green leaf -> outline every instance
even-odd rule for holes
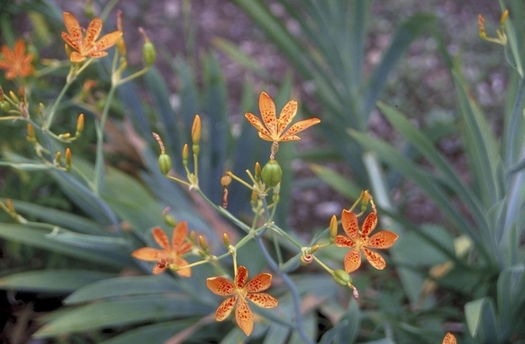
[[[360,187],[353,182],[347,177],[342,176],[341,174],[331,168],[316,164],[311,164],[309,165],[312,170],[317,176],[331,187],[337,192],[349,199],[357,199],[362,191]]]
[[[137,295],[147,295],[172,292],[176,291],[179,287],[174,282],[173,278],[163,275],[156,276],[143,276],[121,277],[100,281],[86,286],[76,291],[63,301],[65,304],[70,305],[90,301],[108,298],[112,298]]]
[[[116,274],[97,271],[83,270],[41,270],[17,273],[0,278],[0,289],[10,289],[20,291],[63,293],[71,292],[85,286],[98,281],[114,277]]]
[[[238,45],[231,42],[225,39],[219,37],[215,37],[212,41],[213,45],[221,51],[228,56],[235,62],[239,65],[247,69],[252,71],[260,76],[265,78],[269,76],[265,69],[260,66],[255,60],[241,50]]]
[[[66,244],[72,247],[79,247],[93,250],[94,251],[98,251],[121,252],[126,255],[129,251],[129,244],[127,240],[121,237],[114,237],[80,234],[63,229],[56,228],[55,230],[47,235],[48,239]]]
[[[60,253],[88,261],[99,263],[116,267],[121,267],[132,262],[130,256],[120,254],[113,252],[108,252],[95,249],[89,249],[78,247],[74,247],[70,245],[52,240],[48,236],[49,232],[44,231],[37,229],[15,224],[0,224],[0,237],[9,240]]]
[[[89,331],[101,328],[113,327],[144,322],[164,320],[174,318],[178,318],[182,319],[190,317],[199,317],[214,311],[211,307],[204,306],[194,299],[191,299],[184,295],[180,294],[176,295],[164,295],[160,297],[157,295],[139,296],[121,300],[114,300],[90,304],[73,309],[66,313],[61,317],[52,321],[45,325],[33,335],[37,338],[42,338],[56,336],[68,333]]]
[[[524,331],[522,324],[523,324],[525,307],[525,296],[523,292],[525,289],[525,266],[520,264],[511,268],[507,268],[500,273],[497,283],[497,301],[500,318],[501,329],[503,338],[507,339],[516,334],[516,331]]]
[[[130,330],[124,333],[105,341],[104,341],[99,344],[126,344],[163,343],[176,334],[190,327],[196,323],[197,319],[193,320],[190,319],[186,320],[182,320],[163,322],[145,326]]]
[[[465,306],[465,318],[471,335],[479,340],[480,342],[495,343],[499,342],[498,333],[497,315],[495,309],[492,299],[485,297],[483,298],[469,302]]]
[[[420,227],[419,232],[411,231],[406,232],[396,243],[396,250],[398,253],[396,257],[401,263],[416,267],[424,266],[429,267],[449,261],[449,257],[440,250],[426,238],[430,238],[435,242],[439,243],[442,247],[446,247],[450,252],[454,252],[454,245],[453,240],[448,230],[441,226],[425,225]]]

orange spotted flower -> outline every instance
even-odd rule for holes
[[[253,314],[247,303],[246,299],[263,308],[272,308],[278,306],[278,300],[266,293],[260,292],[266,290],[271,286],[272,275],[268,273],[261,273],[256,275],[248,283],[248,269],[243,266],[239,266],[234,282],[222,277],[211,277],[206,280],[207,287],[214,293],[221,296],[231,296],[220,304],[216,311],[216,321],[222,321],[229,316],[236,304],[235,317],[238,325],[245,334],[249,336],[253,329]]]
[[[365,219],[360,232],[358,226],[358,220],[356,214],[346,209],[342,211],[341,222],[344,230],[347,236],[337,235],[335,239],[335,244],[340,247],[347,247],[351,248],[344,258],[344,263],[345,271],[349,273],[358,269],[361,264],[361,249],[369,263],[376,269],[381,270],[385,268],[386,263],[383,257],[378,253],[369,249],[385,249],[391,247],[398,238],[398,235],[390,231],[379,231],[371,237],[368,235],[375,229],[378,220],[375,212],[370,213]]]
[[[118,40],[122,35],[122,31],[118,30],[105,35],[101,39],[97,41],[96,40],[100,34],[103,24],[101,19],[97,17],[92,20],[87,28],[85,38],[83,37],[82,30],[78,21],[74,15],[67,12],[63,13],[64,22],[69,33],[62,32],[62,37],[66,43],[76,50],[69,55],[71,62],[83,62],[87,57],[98,58],[106,56],[108,54],[105,50],[115,45]]]
[[[300,138],[295,134],[306,129],[311,126],[320,123],[320,119],[315,117],[300,121],[294,124],[286,130],[286,129],[295,117],[297,112],[297,102],[292,100],[287,103],[281,111],[279,118],[276,118],[276,109],[275,104],[271,97],[266,92],[261,92],[259,99],[259,107],[262,118],[262,122],[258,117],[251,113],[246,113],[245,116],[248,121],[257,129],[259,135],[263,140],[275,142],[300,140]]]
[[[22,77],[26,77],[30,75],[33,71],[33,67],[31,64],[33,58],[33,54],[26,54],[26,49],[24,41],[22,39],[18,39],[16,42],[13,50],[10,50],[7,46],[3,45],[1,49],[2,58],[0,58],[0,69],[5,69],[7,70],[5,75],[6,79],[11,80],[18,76]]]
[[[442,344],[457,344],[457,342],[456,337],[450,332],[446,334],[442,342]]]
[[[153,269],[153,274],[159,274],[165,270],[168,267],[176,271],[180,276],[187,277],[191,277],[191,268],[187,267],[188,268],[177,269],[180,267],[188,265],[187,261],[181,257],[185,253],[191,249],[192,244],[184,241],[188,234],[187,223],[184,221],[180,221],[174,228],[171,243],[171,245],[168,237],[162,229],[158,228],[153,228],[153,236],[155,240],[163,249],[158,249],[147,247],[139,248],[132,253],[132,256],[138,259],[148,261],[157,261],[157,263]]]

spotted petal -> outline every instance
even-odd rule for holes
[[[371,237],[370,238],[367,245],[366,246],[370,248],[374,248],[385,249],[391,247],[398,238],[398,235],[390,231],[379,231]]]
[[[273,138],[272,138],[270,133],[264,126],[258,117],[251,113],[247,113],[246,112],[245,117],[251,125],[252,124],[258,132],[260,137],[265,140],[269,141],[273,141]]]
[[[371,212],[365,219],[362,225],[362,228],[361,233],[362,237],[367,237],[375,228],[377,224],[377,216],[375,212]]]
[[[291,126],[281,137],[280,140],[283,141],[293,141],[298,140],[301,138],[295,135],[295,134],[300,132],[310,127],[319,123],[320,123],[320,119],[313,117],[315,118],[311,118],[300,121]]]
[[[293,100],[291,100],[285,105],[281,111],[279,118],[277,121],[278,125],[278,135],[280,135],[292,121],[295,116],[296,116],[297,110],[297,101]]]
[[[267,129],[271,134],[270,136],[276,136],[277,130],[276,110],[274,101],[272,99],[267,93],[261,92],[259,99],[259,107],[261,115],[263,122]]]
[[[351,248],[355,246],[355,242],[351,239],[348,237],[341,235],[337,235],[334,242],[336,246],[341,247],[347,247]]]
[[[246,291],[254,293],[258,292],[263,291],[267,289],[271,286],[272,280],[272,275],[268,273],[260,273],[253,277],[253,279],[249,281],[246,285]]]
[[[178,223],[177,224],[174,228],[172,236],[172,245],[173,249],[175,249],[179,247],[184,241],[188,234],[187,223],[186,221],[182,221]]]
[[[342,211],[341,220],[342,225],[343,229],[348,236],[350,238],[355,241],[358,237],[359,233],[358,220],[356,214],[351,211],[345,209],[345,210]]]
[[[233,282],[223,277],[211,277],[206,279],[206,283],[207,287],[216,295],[225,296],[233,295],[236,291],[235,286]]]
[[[70,45],[75,49],[81,51],[82,49],[83,41],[81,28],[78,21],[74,15],[64,11],[63,16],[64,22],[69,33],[62,32],[62,38]]]
[[[122,31],[117,30],[117,31],[112,32],[105,35],[98,41],[96,42],[95,46],[95,50],[99,51],[107,49],[115,45],[122,35]]]
[[[239,298],[236,311],[235,313],[236,319],[238,325],[244,333],[248,336],[250,335],[253,329],[253,316],[252,312],[247,303],[243,298]]]
[[[163,249],[167,250],[171,250],[171,248],[167,234],[161,229],[157,227],[156,226],[153,230],[153,236],[155,240]]]
[[[376,252],[363,247],[362,249],[366,258],[371,265],[375,268],[379,270],[383,270],[386,266],[386,263],[384,259],[380,254]]]
[[[266,293],[257,293],[253,294],[248,294],[246,297],[252,302],[258,306],[264,308],[273,308],[277,306],[278,304],[278,300],[272,296]]]
[[[191,268],[187,267],[185,268],[176,270],[176,273],[181,276],[184,277],[191,277]],[[178,257],[179,258],[175,258],[173,264],[177,267],[187,266],[189,264],[188,263],[185,259]]]
[[[132,253],[132,256],[138,259],[148,261],[160,261],[158,260],[164,257],[164,251],[162,250],[147,247],[143,247],[136,250]]]
[[[248,270],[247,268],[243,266],[239,266],[237,270],[237,273],[235,277],[235,285],[237,288],[238,289],[243,289],[245,286],[248,279]]]
[[[237,299],[237,296],[233,296],[223,301],[219,306],[216,311],[215,317],[217,321],[222,321],[228,317],[231,313],[234,307],[235,303]]]
[[[86,30],[85,42],[88,43],[93,44],[100,34],[103,24],[101,19],[97,17],[96,16],[90,23],[87,29]]]
[[[446,334],[442,342],[442,344],[457,344],[457,342],[456,337],[450,332]]]
[[[346,272],[350,273],[356,270],[360,267],[361,263],[361,256],[360,252],[357,248],[353,248],[345,255],[344,260],[344,267]]]

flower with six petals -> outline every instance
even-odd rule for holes
[[[211,277],[206,280],[207,287],[214,293],[221,296],[231,296],[220,304],[216,311],[216,321],[222,321],[230,315],[234,307],[236,307],[235,316],[237,324],[248,337],[253,329],[253,314],[247,303],[246,299],[263,308],[272,308],[278,305],[278,300],[266,293],[260,292],[268,289],[271,285],[272,275],[268,273],[261,273],[256,275],[248,283],[248,269],[243,266],[239,266],[234,282],[222,277]]]
[[[171,243],[171,245],[168,237],[164,231],[157,227],[153,229],[153,236],[155,240],[163,249],[158,249],[147,247],[139,248],[132,253],[132,256],[138,259],[148,261],[156,261],[157,263],[153,269],[153,274],[159,274],[164,271],[167,267],[176,271],[180,276],[187,277],[191,277],[191,268],[188,267],[179,269],[179,267],[187,266],[188,262],[182,258],[182,255],[190,250],[193,244],[184,241],[188,234],[187,223],[184,221],[180,221],[174,228]]]
[[[6,79],[11,80],[18,76],[22,77],[26,77],[30,75],[33,71],[33,67],[31,64],[33,58],[33,54],[26,54],[26,49],[24,41],[18,38],[12,51],[7,46],[3,45],[1,49],[2,57],[0,60],[0,69],[5,69],[7,70],[5,75]]]
[[[344,258],[344,265],[345,271],[349,273],[358,269],[361,264],[361,249],[370,264],[376,269],[381,270],[385,268],[386,263],[383,257],[378,253],[369,249],[385,249],[391,247],[398,238],[398,235],[390,231],[379,231],[369,238],[369,235],[375,228],[377,224],[377,215],[374,211],[365,218],[360,232],[359,230],[358,221],[356,214],[346,209],[342,211],[341,220],[342,226],[347,236],[337,235],[334,242],[338,246],[351,248]]]
[[[275,104],[271,97],[266,92],[261,92],[259,99],[259,108],[261,113],[262,121],[252,113],[246,113],[245,118],[256,128],[261,139],[274,142],[301,140],[296,134],[316,124],[320,123],[320,119],[315,117],[300,121],[294,124],[290,128],[286,129],[295,117],[297,112],[297,102],[293,100],[289,101],[282,109],[279,118],[276,118],[276,109]]]
[[[62,32],[62,37],[66,43],[76,50],[69,55],[71,62],[83,62],[87,57],[98,58],[106,56],[108,54],[105,50],[116,44],[118,40],[122,35],[122,31],[117,30],[103,36],[100,40],[96,41],[102,29],[103,24],[101,19],[97,17],[92,20],[87,28],[85,37],[83,37],[82,30],[78,21],[74,15],[64,11],[63,18],[68,32]]]

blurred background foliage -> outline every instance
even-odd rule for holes
[[[355,303],[350,294],[313,266],[296,270],[292,276],[303,300],[305,326],[313,341],[328,343],[440,343],[445,331],[457,333],[459,343],[525,343],[522,325],[525,312],[523,250],[525,218],[522,177],[523,117],[523,77],[512,68],[523,50],[523,7],[520,2],[397,1],[387,4],[379,1],[235,0],[206,4],[183,0],[134,4],[114,1],[93,1],[94,13],[105,18],[105,31],[115,27],[115,8],[124,10],[124,31],[131,70],[141,68],[139,25],[144,27],[157,48],[159,61],[141,80],[121,86],[111,105],[111,118],[106,127],[105,153],[107,166],[104,193],[98,198],[78,176],[93,174],[96,134],[93,124],[105,104],[109,85],[109,60],[100,60],[70,88],[54,127],[55,132],[71,131],[79,111],[87,114],[84,136],[73,144],[74,172],[37,172],[0,166],[1,200],[12,197],[16,210],[28,220],[49,225],[21,225],[2,212],[0,230],[2,256],[0,282],[6,319],[2,340],[20,344],[27,340],[62,343],[159,343],[167,341],[237,343],[242,333],[230,322],[219,324],[209,317],[218,303],[202,282],[214,273],[211,267],[196,268],[193,278],[182,280],[173,275],[143,276],[152,266],[134,261],[129,252],[151,241],[150,228],[163,225],[162,210],[170,206],[170,213],[207,237],[213,250],[220,250],[222,232],[236,230],[197,198],[161,176],[157,166],[158,147],[150,132],[161,133],[177,173],[184,174],[179,157],[196,112],[204,118],[200,186],[215,204],[223,202],[219,178],[227,168],[242,176],[257,162],[266,163],[269,143],[259,141],[256,132],[241,119],[246,111],[258,113],[256,99],[260,90],[269,90],[280,109],[289,98],[299,99],[301,117],[320,116],[321,127],[298,144],[281,145],[279,155],[285,173],[277,221],[290,224],[288,232],[306,244],[329,223],[329,215],[338,214],[365,188],[370,188],[380,208],[381,225],[402,235],[392,250],[385,272],[366,268],[352,275],[362,297]],[[62,11],[71,11],[86,24],[85,2],[35,0],[0,3],[1,43],[11,46],[21,34],[39,51],[38,70],[50,67],[44,59],[66,59],[61,49]],[[274,290],[280,301],[280,313],[260,312],[263,319],[250,338],[252,343],[302,343],[289,320],[293,314],[291,295],[278,283]],[[23,122],[2,121],[0,127],[2,162],[34,162]],[[32,102],[48,104],[57,96],[68,70],[66,61],[53,73],[34,80],[29,87]],[[506,28],[512,43],[504,49],[479,39],[476,21],[478,12],[486,15],[489,36],[497,29],[502,8],[511,9]],[[232,183],[228,210],[241,218],[250,219],[249,192]],[[239,253],[251,272],[264,269],[264,262],[253,246]],[[343,252],[318,252],[321,257],[339,265]],[[16,90],[17,85],[0,78],[3,90]],[[298,253],[284,246],[288,256]],[[316,211],[301,212],[301,206]]]

